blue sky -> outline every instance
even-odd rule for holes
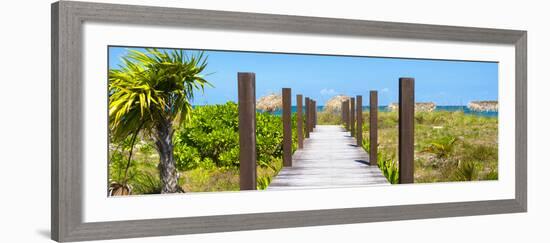
[[[290,87],[294,96],[299,93],[314,99],[321,105],[333,96],[338,94],[351,95],[363,95],[364,100],[368,100],[369,90],[379,90],[379,105],[385,105],[398,100],[398,77],[415,77],[415,97],[417,102],[434,102],[438,105],[464,105],[473,100],[498,100],[498,63],[432,60],[364,57],[262,53],[247,52],[205,51],[208,58],[208,64],[205,74],[210,74],[205,78],[215,86],[204,90],[204,94],[197,93],[195,99],[192,103],[196,105],[224,103],[237,100],[237,72],[254,72],[256,76],[256,92],[257,98],[272,93],[281,93],[281,88]],[[120,58],[126,54],[129,48],[119,47],[109,47],[109,68],[117,68],[120,63]],[[197,53],[189,50],[188,54]]]

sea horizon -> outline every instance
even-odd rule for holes
[[[498,117],[498,111],[475,111],[470,109],[465,105],[436,105],[435,111],[447,111],[452,112],[461,111],[465,113],[463,114],[468,114],[481,116],[488,117]],[[379,112],[390,112],[389,105],[378,105]],[[270,113],[277,115],[281,115],[283,110],[278,109]],[[324,110],[325,105],[320,105],[315,108],[320,112]],[[293,105],[291,109],[292,114],[297,112],[297,106]],[[193,105],[193,107],[197,107],[209,105],[222,105],[220,104],[207,104],[205,105]],[[370,106],[362,106],[364,111],[368,111],[370,108]],[[262,110],[258,109],[259,112],[262,112]],[[302,110],[305,111],[305,106]]]

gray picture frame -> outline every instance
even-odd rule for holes
[[[399,23],[247,13],[145,6],[122,5],[99,3],[60,1],[52,4],[51,13],[52,36],[51,111],[51,238],[57,241],[77,241],[200,233],[341,224],[399,220],[526,212],[527,208],[527,31]],[[505,44],[515,45],[515,110],[516,114],[515,137],[515,198],[503,200],[475,201],[396,206],[367,207],[286,212],[242,214],[214,216],[85,223],[83,219],[82,194],[83,162],[83,134],[82,25],[87,21],[108,23],[139,24],[166,26],[184,26],[200,28],[346,36],[388,37],[393,38]]]

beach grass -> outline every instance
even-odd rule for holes
[[[435,111],[431,112],[419,112],[415,114],[415,162],[415,168],[414,177],[415,183],[462,181],[477,180],[494,180],[498,178],[498,119],[494,117],[488,117],[465,114],[460,111],[451,112],[447,111]],[[378,122],[379,156],[398,164],[398,117],[397,112],[379,112]],[[369,133],[369,123],[365,122],[363,136],[368,144]],[[364,111],[364,121],[369,121],[369,113]]]
[[[486,117],[468,114],[458,111],[434,111],[415,113],[415,183],[487,180],[498,180],[498,119],[494,117]],[[175,158],[178,163],[179,186],[186,192],[239,191],[239,181],[238,152],[235,154],[227,151],[234,151],[238,143],[236,115],[236,105],[231,103],[202,109],[195,112],[195,124],[181,128],[176,132],[175,151]],[[258,147],[259,153],[257,175],[257,189],[265,189],[282,167],[281,155],[282,127],[279,116],[266,113],[258,113]],[[161,185],[157,166],[159,158],[152,141],[142,140],[136,144],[126,180],[132,189],[132,194],[150,194],[159,193]],[[397,182],[398,164],[397,152],[398,134],[398,119],[397,112],[379,111],[378,123],[379,151],[379,165],[388,179],[393,183]],[[109,181],[121,181],[124,176],[128,153],[126,143],[111,144],[109,168]],[[342,123],[340,113],[328,112],[318,112],[318,124],[336,125]],[[363,129],[364,147],[368,151],[369,125],[369,112],[365,109]],[[208,147],[200,143],[209,143],[216,140],[216,146]],[[296,150],[296,133],[293,133],[293,150]],[[293,116],[293,132],[296,127],[296,120]],[[212,121],[207,117],[218,117],[218,121]],[[204,134],[207,130],[211,133],[212,138]]]

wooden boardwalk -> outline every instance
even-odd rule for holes
[[[355,138],[351,137],[349,132],[340,126],[336,125],[318,125],[310,135],[310,139],[305,139],[304,144],[304,148],[296,151],[292,157],[292,167],[284,167],[267,188],[268,190],[320,188],[359,186],[382,184],[389,184],[377,166],[370,166],[368,162],[369,156],[361,147],[357,147]]]

